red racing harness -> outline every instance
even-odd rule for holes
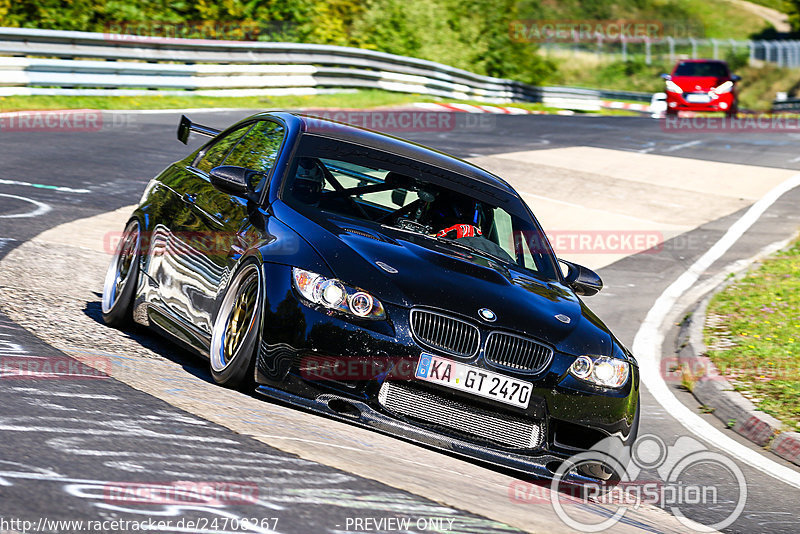
[[[435,235],[438,237],[446,237],[458,239],[465,237],[471,237],[482,236],[482,232],[478,227],[468,224],[457,224],[440,231]],[[455,236],[449,235],[455,232]]]

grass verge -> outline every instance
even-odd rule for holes
[[[367,108],[398,105],[422,101],[432,100],[419,95],[372,90],[331,94],[243,97],[210,97],[193,95],[181,96],[153,95],[149,96],[18,96],[0,97],[0,111],[63,109],[98,109],[102,110],[123,109],[165,109],[210,108],[283,109],[314,107]]]
[[[800,429],[800,239],[789,248],[763,261],[761,266],[713,297],[708,308],[708,317],[713,319],[713,327],[706,326],[704,333],[705,342],[709,349],[708,355],[726,378],[743,394],[754,402],[759,409],[776,417],[794,430]]]
[[[340,108],[367,109],[391,106],[399,106],[419,102],[453,102],[452,99],[433,98],[425,95],[400,93],[375,90],[361,90],[352,92],[318,95],[298,95],[266,97],[223,97],[150,95],[137,97],[125,96],[20,96],[0,97],[0,112],[36,110],[81,109],[115,110],[157,109],[226,108],[236,108],[270,110],[309,108]],[[533,111],[542,111],[555,114],[559,109],[538,103],[497,104],[507,105]],[[594,113],[605,115],[636,115],[636,113],[622,110],[602,110]],[[480,105],[487,103],[474,101],[459,101],[459,103]]]

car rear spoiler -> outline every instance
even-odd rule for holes
[[[177,133],[177,137],[182,143],[187,144],[189,136],[192,131],[208,137],[215,137],[222,131],[220,130],[194,123],[190,119],[182,114]]]

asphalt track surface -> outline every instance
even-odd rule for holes
[[[278,532],[346,531],[348,517],[381,517],[401,510],[409,517],[453,521],[455,530],[471,532],[507,531],[510,527],[350,474],[297,458],[180,411],[165,403],[113,380],[88,380],[67,382],[4,380],[0,387],[2,442],[0,446],[0,517],[36,520],[41,517],[72,519],[145,519],[155,512],[150,508],[117,506],[106,494],[109,481],[139,480],[144,469],[150,482],[171,480],[242,481],[244,471],[261,490],[258,518],[278,517]],[[48,228],[132,204],[139,198],[147,180],[188,150],[174,139],[178,113],[150,115],[109,114],[100,132],[0,131],[0,257]],[[746,133],[689,135],[664,132],[655,120],[631,117],[481,116],[471,126],[448,132],[410,133],[404,136],[462,157],[574,146],[587,146],[787,169],[800,169],[798,140],[787,134]],[[704,225],[681,237],[693,247],[666,247],[664,253],[633,255],[600,270],[608,289],[587,302],[628,346],[655,298],[701,254],[711,246],[738,217],[736,213]],[[728,532],[794,532],[800,491],[745,465],[739,465],[747,479],[748,497],[745,511]],[[708,278],[738,259],[750,257],[765,245],[791,236],[800,224],[796,207],[800,204],[800,192],[794,190],[779,200],[751,230],[702,276]],[[643,394],[642,434],[656,434],[668,445],[689,434],[647,392]],[[0,318],[0,346],[5,357],[19,355],[52,356],[58,352],[4,318]],[[253,507],[238,507],[236,502],[223,507],[211,502],[165,513],[162,519],[215,517],[232,519],[248,517]],[[191,115],[198,122],[221,127],[249,114],[244,111]],[[712,523],[720,512],[700,506],[683,508],[692,519]],[[722,489],[731,481],[717,473],[697,471],[697,479],[715,479]],[[675,388],[675,393],[690,407],[697,408],[695,399]],[[187,356],[186,371],[200,373],[201,364]],[[142,452],[153,454],[150,463],[142,463]],[[147,338],[142,342],[158,347],[162,341]],[[56,185],[63,189],[41,188],[41,184]],[[722,427],[712,416],[706,416],[715,426]],[[137,461],[125,460],[136,452]]]

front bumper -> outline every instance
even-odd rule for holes
[[[369,404],[338,395],[330,394],[321,394],[313,400],[275,388],[261,385],[257,388],[257,392],[270,398],[296,406],[302,407],[324,415],[393,436],[398,436],[415,443],[429,446],[455,454],[501,466],[529,475],[542,478],[552,478],[564,459],[562,456],[543,451],[534,456],[505,451],[435,432],[398,419],[375,409]],[[562,483],[579,485],[598,482],[593,478],[582,476],[578,471],[574,470],[561,477]]]
[[[692,102],[688,101],[690,93],[682,93],[682,94],[667,92],[667,110],[672,111],[718,112],[728,112],[736,108],[736,96],[732,93],[722,93],[716,98],[711,98],[709,102]],[[699,95],[704,95],[708,93],[696,93]]]
[[[595,388],[579,381],[566,372],[575,357],[555,351],[551,365],[537,375],[502,372],[513,378],[530,382],[533,388],[529,406],[524,409],[414,379],[413,372],[422,352],[437,353],[418,345],[411,333],[408,309],[384,302],[388,320],[372,321],[352,319],[308,306],[300,300],[292,288],[289,267],[267,264],[265,275],[267,279],[267,304],[263,318],[261,344],[257,361],[257,379],[261,393],[329,415],[455,453],[474,457],[537,475],[550,476],[561,460],[588,449],[603,438],[614,434],[626,441],[632,431],[639,395],[638,369],[633,365],[628,383],[620,390]],[[508,421],[508,426],[536,423],[541,435],[532,447],[512,446],[508,440],[491,440],[470,433],[467,426],[416,417],[390,409],[386,401],[386,388],[380,389],[387,381],[422,395],[437,396],[463,410]],[[314,374],[310,369],[323,361],[344,362],[345,373]],[[484,360],[481,349],[475,356],[463,359],[444,354],[439,355],[477,367],[499,372]],[[354,361],[379,362],[370,375],[365,377],[363,365],[353,365],[354,373],[345,365]],[[386,361],[400,363],[396,366],[386,365]],[[395,374],[402,364],[406,368]]]

